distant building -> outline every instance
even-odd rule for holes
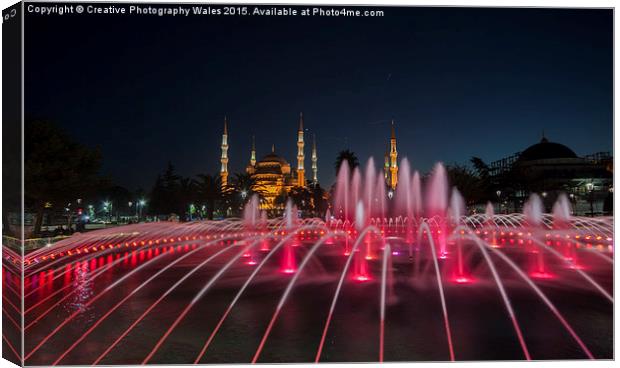
[[[398,154],[396,146],[396,136],[395,131],[394,120],[392,120],[391,125],[391,134],[389,143],[388,148],[385,154],[384,177],[385,175],[386,184],[390,190],[395,190],[398,183]]]
[[[305,154],[304,125],[303,114],[300,113],[296,144],[297,148],[297,168],[292,168],[290,163],[275,152],[275,145],[272,145],[272,151],[259,160],[255,159],[257,157],[254,137],[252,137],[252,143],[249,163],[246,167],[246,173],[252,176],[256,184],[256,191],[260,193],[262,197],[261,208],[269,210],[278,208],[280,205],[276,200],[278,196],[284,193],[288,193],[293,187],[307,187],[304,164],[305,164]],[[227,165],[228,163],[228,133],[227,120],[225,120],[224,133],[222,137],[221,178],[222,184],[227,183],[228,173]],[[316,151],[316,143],[314,140],[312,152],[312,164],[313,184],[318,184],[318,157]]]
[[[613,157],[607,152],[601,152],[591,155],[580,157],[571,149],[563,144],[551,142],[544,135],[540,142],[529,147],[523,151],[493,162],[489,165],[491,180],[497,190],[498,201],[502,212],[520,211],[524,203],[531,193],[537,193],[541,196],[548,212],[560,193],[566,193],[571,201],[574,214],[587,215],[593,214],[598,215],[611,213],[613,204]]]
[[[221,156],[220,160],[221,166],[220,174],[222,187],[225,188],[228,184],[228,175],[229,177],[228,168],[228,147],[229,149],[228,142],[228,121],[226,116],[224,119],[224,128],[222,137],[221,150]]]
[[[255,179],[257,187],[263,197],[262,209],[273,209],[277,207],[276,200],[277,196],[284,192],[288,193],[292,187],[298,184],[296,176],[289,163],[275,152],[275,146],[272,146],[272,151],[261,159],[253,166],[249,165],[245,170]]]

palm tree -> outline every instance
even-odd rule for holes
[[[307,213],[313,209],[313,205],[312,194],[307,188],[301,187],[293,187],[288,194],[288,196],[293,202],[296,205],[298,209]]]
[[[245,205],[255,193],[262,199],[265,186],[259,183],[254,176],[246,173],[235,173],[230,190],[226,193],[226,197],[230,200],[232,209],[233,207],[241,211]]]
[[[323,217],[328,207],[328,200],[327,202],[328,193],[317,183],[311,190],[312,195],[312,199],[314,210],[314,215],[318,217]]]
[[[212,221],[217,203],[223,199],[225,190],[223,190],[221,180],[219,175],[197,174],[198,180],[194,180],[194,183],[198,197],[202,201],[207,205],[207,216]]]
[[[345,149],[347,150],[340,151],[336,159],[335,165],[336,173],[338,173],[343,162],[347,160],[350,170],[351,168],[351,171],[355,168],[359,166],[359,160],[355,153],[349,150],[350,149]]]
[[[265,189],[264,185],[260,184],[253,175],[245,173],[237,173],[234,178],[233,183],[234,190],[240,193],[245,192],[249,198],[253,194],[259,194]]]

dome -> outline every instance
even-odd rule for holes
[[[290,164],[282,157],[276,154],[272,147],[272,151],[259,160],[256,164],[256,169],[255,173],[258,175],[272,174],[279,175],[286,175],[290,173]]]
[[[284,165],[289,163],[283,158],[279,156],[274,152],[272,152],[262,157],[264,158],[260,159],[258,163],[269,164],[277,164]]]
[[[578,158],[574,151],[562,144],[549,142],[544,136],[540,142],[531,146],[522,152],[519,157],[519,161],[545,160],[549,159],[574,158]]]

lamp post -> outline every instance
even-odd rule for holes
[[[108,222],[111,222],[111,215],[112,207],[112,203],[108,201],[104,201],[106,202],[103,202],[103,209],[106,213],[108,218]]]
[[[594,184],[591,182],[590,182],[586,184],[586,187],[589,194],[590,210],[590,214],[593,218],[594,217],[593,204],[593,196]]]
[[[129,201],[128,204],[129,209],[128,214],[128,218],[131,214],[131,209],[134,203],[131,201]],[[137,204],[136,207],[137,209]]]
[[[501,213],[501,190],[497,190],[496,193],[496,194],[498,198],[498,207],[497,212],[498,214]]]
[[[146,202],[146,200],[142,199],[138,202],[137,210],[139,210],[138,217],[138,223],[141,220],[143,207],[145,206]]]

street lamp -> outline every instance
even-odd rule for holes
[[[108,217],[108,221],[111,222],[111,215],[112,207],[112,203],[108,201],[104,201],[103,204],[103,210],[107,213]]]
[[[586,184],[586,188],[589,194],[590,209],[590,213],[592,217],[594,216],[593,205],[593,198],[594,184],[591,182],[590,182]]]
[[[131,212],[131,207],[132,207],[134,203],[132,201],[128,201],[128,208],[129,206],[128,216],[130,216]],[[136,208],[137,210],[137,205]]]
[[[574,214],[576,210],[575,203],[575,195],[574,193],[570,193],[569,195],[571,206],[571,213]]]
[[[502,194],[501,190],[497,190],[496,193],[496,194],[498,198],[498,206],[497,213],[501,213],[501,192]]]
[[[136,209],[139,210],[138,219],[139,222],[142,216],[142,210],[146,203],[146,200],[144,199],[140,199],[138,202],[138,207],[137,205]]]

